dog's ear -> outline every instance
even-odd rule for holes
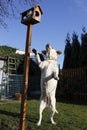
[[[56,51],[58,55],[62,54],[62,52],[58,50]]]
[[[46,54],[46,50],[43,50],[42,52],[45,56]]]

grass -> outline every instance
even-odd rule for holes
[[[27,101],[27,109],[26,126],[26,130],[31,130],[28,128],[34,128],[34,130],[87,130],[87,106],[85,105],[79,105],[70,103],[58,102],[57,103],[57,109],[59,112],[59,114],[55,114],[54,119],[57,123],[57,125],[51,125],[50,122],[49,117],[51,113],[51,112],[48,108],[44,110],[43,116],[42,125],[39,127],[36,126],[36,122],[38,121],[38,115],[39,105],[39,101],[37,100],[31,100]],[[0,102],[0,130],[18,130],[20,121],[20,102],[15,101],[11,100],[9,101],[4,101]]]

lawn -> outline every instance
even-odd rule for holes
[[[57,102],[57,109],[59,112],[59,114],[55,114],[54,118],[57,123],[57,125],[51,125],[50,122],[49,117],[51,113],[51,112],[48,108],[44,110],[43,116],[42,125],[39,127],[36,126],[36,122],[38,121],[38,117],[39,101],[37,100],[28,100],[27,103],[27,109],[26,126],[26,130],[30,130],[29,127],[32,128],[34,129],[32,130],[87,130],[87,105],[79,105],[71,103],[61,102]],[[0,102],[0,130],[18,130],[20,121],[20,102],[13,100],[9,100],[11,101],[4,101]]]

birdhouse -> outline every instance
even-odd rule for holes
[[[41,18],[41,16],[43,13],[39,5],[38,6],[32,7],[32,8],[27,10],[20,14],[22,15],[21,23],[27,25],[31,24],[35,24],[39,22],[40,22]]]

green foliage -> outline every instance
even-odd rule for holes
[[[80,55],[81,61],[81,66],[87,66],[87,33],[83,33],[82,35],[81,33],[81,51]]]
[[[71,64],[72,68],[76,68],[80,66],[80,60],[79,62],[80,58],[79,60],[80,52],[80,42],[79,42],[77,34],[74,32],[72,38],[72,45],[71,58],[72,63]]]
[[[15,56],[16,54],[15,55],[16,49],[17,48],[14,48],[7,46],[0,46],[0,56]]]
[[[72,41],[70,41],[70,39],[69,32],[67,35],[66,40],[64,53],[64,57],[63,68],[65,69],[69,68],[67,69],[72,68],[77,68],[83,66],[87,66],[87,33],[84,27],[82,31],[84,32],[81,34],[81,43],[79,42],[78,35],[74,32],[73,31],[72,37]]]
[[[63,68],[71,68],[71,53],[72,49],[70,41],[70,37],[68,33],[67,35],[66,40],[65,50],[64,51],[64,55]]]
[[[16,50],[18,49],[7,46],[0,46],[0,57],[11,57],[16,59],[16,64],[17,74],[19,71],[19,67],[20,69],[21,63],[25,62],[24,61],[24,55],[16,54]],[[22,67],[22,69],[23,69],[23,68]]]

